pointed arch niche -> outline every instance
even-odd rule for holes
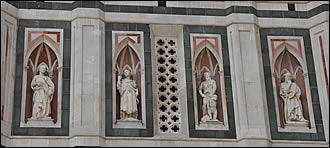
[[[33,28],[25,28],[25,39],[23,69],[23,74],[21,112],[21,116],[20,127],[36,127],[57,128],[61,128],[61,124],[62,114],[61,110],[62,108],[62,78],[63,56],[63,29]],[[47,65],[48,69],[45,75],[49,77],[54,84],[55,88],[52,100],[50,104],[50,115],[51,120],[29,120],[32,116],[33,100],[33,96],[34,92],[31,87],[31,83],[34,76],[39,74],[38,66],[44,63]]]
[[[222,53],[221,48],[221,39],[220,35],[216,34],[190,34],[191,41],[192,67],[193,84],[194,100],[195,122],[195,128],[198,130],[228,130],[229,128],[228,124],[227,109],[225,89],[224,74]],[[216,105],[217,113],[216,122],[207,122],[205,123],[201,122],[203,115],[202,107],[203,103],[203,97],[199,94],[199,90],[201,83],[206,80],[203,75],[205,72],[209,72],[212,80],[215,80],[216,84],[216,88],[215,95],[217,95]]]
[[[145,83],[145,75],[144,68],[145,70],[144,59],[144,49],[143,32],[135,31],[112,31],[112,43],[113,47],[112,52],[112,70],[113,102],[113,111],[112,109],[113,117],[113,128],[146,128],[146,116]],[[138,112],[137,117],[138,121],[120,121],[120,105],[121,103],[120,94],[117,87],[118,75],[123,76],[123,71],[128,69],[131,73],[131,79],[136,81],[136,86],[138,91],[138,95],[137,97],[138,101],[137,108]]]
[[[314,116],[312,105],[311,95],[307,68],[305,55],[303,37],[285,36],[268,36],[269,54],[271,61],[272,80],[273,86],[274,95],[277,120],[278,132],[295,132],[316,133],[316,130]],[[284,82],[284,73],[288,73],[292,74],[293,78],[292,82],[297,84],[301,91],[300,100],[302,108],[303,116],[308,122],[306,123],[300,122],[286,123],[285,118],[285,111],[284,102],[280,95],[280,87],[282,82]]]

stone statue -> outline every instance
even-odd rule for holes
[[[300,98],[301,92],[300,88],[298,86],[295,82],[292,82],[293,76],[292,78],[292,74],[288,72],[284,74],[285,80],[285,81],[281,83],[280,88],[280,95],[284,102],[284,109],[285,119],[286,123],[293,122],[291,121],[298,122],[309,122],[303,118],[303,110]]]
[[[215,94],[216,88],[216,81],[211,79],[209,72],[205,72],[204,75],[205,81],[202,82],[199,88],[199,93],[203,98],[203,107],[202,105],[203,116],[201,119],[202,122],[205,122],[210,120],[217,121],[217,109],[216,105],[217,95]]]
[[[33,102],[32,115],[31,119],[34,120],[50,120],[51,118],[49,116],[51,112],[51,102],[53,99],[54,92],[55,90],[55,86],[51,79],[47,76],[46,77],[45,73],[48,69],[48,66],[43,62],[38,66],[39,75],[35,75],[31,83],[31,87],[34,92],[33,95]]]
[[[137,103],[138,105],[139,101],[137,97],[138,95],[138,91],[136,82],[130,78],[131,74],[129,70],[125,69],[123,73],[124,73],[125,78],[123,79],[122,80],[120,74],[118,77],[117,88],[120,93],[120,116],[121,120],[137,120],[138,112],[137,107]]]

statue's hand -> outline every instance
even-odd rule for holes
[[[122,78],[119,74],[118,79],[118,80],[122,80],[120,79]]]

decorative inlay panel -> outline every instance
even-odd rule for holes
[[[321,35],[317,38],[319,38],[320,48],[321,48],[320,51],[321,49],[322,63],[323,70],[324,72],[325,80],[328,96],[329,98],[329,86],[328,82],[329,83],[327,71],[326,68],[327,70],[326,66],[325,53],[324,49],[323,44],[322,36]]]
[[[157,82],[156,88],[157,87],[157,113],[158,129],[159,133],[169,133],[176,134],[180,133],[181,129],[181,125],[180,100],[178,96],[178,77],[177,52],[178,54],[177,40],[176,38],[164,37],[155,37],[156,60],[157,70],[156,74]]]
[[[277,118],[278,132],[303,132],[316,133],[314,117],[312,106],[311,94],[307,67],[306,62],[305,52],[303,39],[302,37],[282,36],[268,36],[269,54],[271,62],[271,66],[274,94]]]

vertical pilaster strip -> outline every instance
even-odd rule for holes
[[[70,136],[86,135],[91,137],[95,136],[104,135],[104,125],[105,115],[104,111],[105,107],[105,83],[104,68],[105,61],[104,40],[105,36],[104,33],[105,29],[103,21],[96,19],[77,19],[72,22],[72,33],[73,39],[71,46],[72,50],[71,54],[72,58],[71,63],[73,65],[71,71],[71,90],[72,94],[70,97]],[[72,143],[74,146],[79,145],[100,145],[99,140],[92,138],[93,140],[87,142],[79,140],[79,143]]]
[[[8,15],[5,11],[1,10],[1,107],[1,128],[2,134],[9,136],[11,135],[12,119],[13,106],[14,94],[15,73],[16,57],[16,47],[17,25],[17,19],[12,16]]]
[[[315,71],[319,72],[315,73],[318,86],[318,89],[320,105],[322,114],[322,120],[323,122],[326,141],[329,142],[329,85],[328,87],[329,79],[329,24],[330,23],[326,22],[309,29],[310,33],[311,43],[313,53],[313,57],[315,64]]]
[[[264,84],[263,71],[261,59],[261,54],[260,43],[258,33],[258,28],[251,24],[234,24],[227,27],[228,36],[230,61],[231,67],[231,71],[233,82],[233,97],[235,113],[235,118],[237,130],[237,139],[244,138],[256,137],[264,139],[269,139],[270,136],[268,126],[267,108],[266,108],[265,104],[267,104],[266,100],[265,87],[261,84]],[[242,140],[242,145],[249,145],[249,141]],[[265,140],[263,143],[264,146],[268,146],[270,144]]]

